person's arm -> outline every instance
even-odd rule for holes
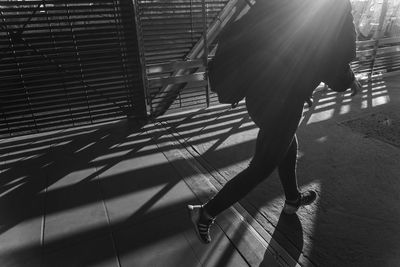
[[[361,83],[356,79],[358,78],[355,78],[350,87],[351,89],[351,96],[355,96],[362,87]]]

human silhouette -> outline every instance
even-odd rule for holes
[[[259,128],[254,155],[248,167],[229,180],[215,196],[202,205],[188,205],[188,212],[198,237],[204,243],[211,243],[210,228],[216,216],[241,199],[266,178],[277,168],[286,199],[282,211],[287,214],[294,214],[300,207],[311,204],[317,198],[317,193],[312,190],[299,191],[296,172],[298,144],[296,131],[303,112],[304,102],[308,100],[315,88],[323,81],[333,90],[341,92],[349,88],[355,93],[358,85],[349,64],[355,57],[355,41],[356,37],[349,0],[259,0],[247,13],[228,27],[229,32],[219,42],[232,42],[221,45],[226,51],[226,68],[234,68],[241,75],[228,76],[225,68],[224,78],[241,85],[246,84],[246,104],[249,115]],[[236,61],[239,64],[229,64]]]

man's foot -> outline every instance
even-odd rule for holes
[[[284,209],[283,207],[283,212],[287,214],[292,214],[296,213],[298,209],[302,206],[305,206],[311,204],[316,199],[317,195],[315,191],[311,190],[310,190],[302,193],[300,193],[300,195],[298,199],[293,201],[287,200],[285,202]]]
[[[210,232],[210,228],[213,223],[215,219],[205,213],[203,206],[199,205],[189,205],[187,206],[190,219],[194,227],[196,233],[201,242],[207,244],[211,242]]]

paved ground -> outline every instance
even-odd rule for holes
[[[0,148],[1,160],[0,171],[0,266],[138,266],[244,266],[265,264],[277,266],[274,255],[268,251],[269,244],[254,231],[242,222],[242,216],[236,211],[227,212],[218,221],[212,232],[215,241],[209,245],[204,245],[197,240],[186,213],[186,204],[197,203],[216,190],[201,171],[184,154],[163,129],[151,124],[144,126],[132,121],[123,121],[96,127],[90,127],[2,140]],[[238,233],[243,238],[234,240],[233,236]]]
[[[400,138],[399,116],[400,112],[400,77],[391,77],[364,85],[362,93],[352,99],[348,94],[339,94],[325,90],[320,90],[315,93],[315,104],[310,110],[306,110],[305,115],[298,132],[300,147],[298,173],[301,187],[306,188],[311,187],[317,190],[319,197],[316,204],[301,210],[296,217],[285,217],[281,212],[283,200],[283,193],[276,174],[259,186],[241,203],[268,232],[289,251],[291,255],[303,265],[314,264],[318,266],[400,266],[400,207],[398,203],[400,196],[400,151],[398,145]],[[167,119],[164,124],[173,129],[182,142],[196,150],[206,165],[218,172],[219,181],[223,183],[247,166],[253,152],[257,130],[242,106],[237,109],[220,108],[195,114]]]
[[[315,94],[315,106],[307,111],[298,132],[300,142],[299,175],[301,187],[314,187],[320,195],[316,204],[301,210],[296,216],[285,216],[281,214],[283,195],[276,173],[263,183],[235,207],[222,214],[213,230],[214,242],[208,246],[200,244],[195,237],[185,212],[185,204],[203,201],[213,194],[231,177],[246,166],[252,154],[257,130],[242,106],[230,111],[227,107],[219,107],[166,117],[146,126],[130,121],[2,140],[0,146],[0,266],[279,266],[400,266],[400,260],[400,179],[400,150],[396,143],[387,140],[400,138],[393,130],[398,124],[400,93],[400,77],[392,77],[366,85],[362,94],[351,100],[349,96],[321,90]],[[373,117],[387,129],[384,133],[374,131]],[[389,130],[389,139],[382,137]]]

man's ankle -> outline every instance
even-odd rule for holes
[[[202,217],[206,220],[214,220],[215,217],[211,216],[210,213],[209,213],[204,205],[202,205]]]
[[[286,198],[286,202],[291,203],[289,204],[294,204],[298,202],[301,198],[301,194],[302,193],[298,192],[296,197],[294,198]]]

